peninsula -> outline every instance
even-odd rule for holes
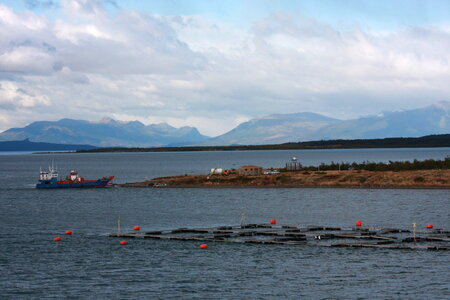
[[[236,174],[232,174],[225,176],[195,175],[172,176],[168,177],[160,177],[145,181],[122,184],[121,186],[132,187],[354,187],[377,188],[450,188],[450,170],[433,170],[395,171],[380,171],[352,170],[338,171],[334,170],[332,171],[321,171],[285,172],[277,174],[267,174],[248,176],[244,176]]]
[[[450,155],[441,160],[430,159],[422,161],[417,160],[397,162],[391,161],[387,163],[379,162],[350,163],[340,163],[322,164],[317,167],[303,167],[294,156],[291,162],[286,163],[286,167],[277,169],[264,169],[258,166],[245,165],[238,169],[226,170],[220,168],[212,169],[208,175],[189,175],[162,177],[155,178],[141,182],[137,182],[122,184],[122,186],[133,187],[354,187],[377,188],[450,188]]]

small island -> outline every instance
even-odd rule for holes
[[[256,166],[243,166],[237,170],[211,169],[210,174],[196,175],[187,175],[160,177],[145,181],[121,184],[126,187],[336,187],[381,188],[450,188],[450,156],[443,160],[431,160],[408,162],[371,163],[367,162],[360,164],[339,164],[321,165],[317,167],[302,167],[294,158],[292,162],[287,163],[285,168],[273,169],[266,169]]]

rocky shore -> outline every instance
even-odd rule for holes
[[[246,176],[231,174],[227,176],[215,175],[190,175],[163,177],[154,178],[146,181],[121,184],[119,186],[132,187],[353,187],[376,188],[450,188],[450,170],[439,170],[393,171],[371,171],[357,170],[335,171],[318,171],[284,172],[277,174]]]

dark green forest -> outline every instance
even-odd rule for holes
[[[356,170],[379,171],[401,171],[422,170],[445,169],[450,169],[450,156],[448,156],[443,160],[439,160],[429,159],[421,161],[415,160],[411,162],[409,161],[389,161],[388,163],[378,162],[348,163],[337,163],[333,162],[330,164],[322,164],[319,166],[313,166],[303,167],[301,171],[316,171],[339,170]]]

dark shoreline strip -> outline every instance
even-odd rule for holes
[[[154,188],[163,189],[186,188],[199,188],[210,189],[233,188],[240,188],[244,189],[253,188],[261,189],[272,188],[278,189],[279,188],[306,188],[310,189],[319,188],[331,188],[354,189],[403,189],[407,190],[414,189],[443,189],[445,190],[450,189],[450,186],[350,186],[352,185],[346,186],[338,185],[334,186],[326,185],[322,186],[318,185],[307,185],[303,186],[295,185],[288,185],[284,186],[280,185],[276,186],[256,186],[247,185],[249,186],[235,185],[237,186],[227,185],[216,186],[208,185],[173,185],[154,187],[156,186],[134,185],[130,185],[126,183],[124,184],[115,184],[115,186],[123,188]]]

